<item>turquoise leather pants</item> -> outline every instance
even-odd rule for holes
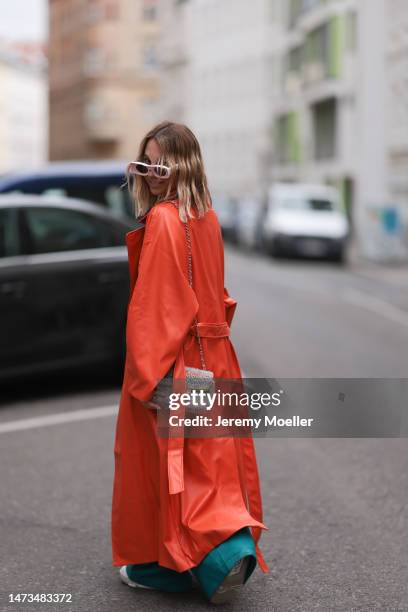
[[[181,573],[161,566],[156,562],[128,566],[127,571],[130,579],[138,583],[158,590],[170,592],[184,592],[190,590],[193,586],[193,574],[207,598],[210,599],[224,579],[239,560],[249,555],[250,561],[245,579],[246,583],[256,566],[256,554],[254,541],[248,527],[244,527],[209,552],[204,558],[199,565],[187,571]]]

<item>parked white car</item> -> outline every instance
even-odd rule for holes
[[[334,188],[325,185],[281,183],[275,183],[269,190],[262,228],[262,243],[266,251],[273,256],[286,255],[296,255],[326,258],[340,262],[344,261],[350,228],[347,217],[342,207],[338,191]]]

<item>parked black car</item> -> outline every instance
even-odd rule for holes
[[[16,193],[64,196],[81,199],[100,204],[110,210],[115,216],[133,219],[134,215],[134,208],[127,189],[122,187],[126,184],[125,170],[127,162],[115,160],[100,160],[94,161],[85,160],[81,161],[63,161],[51,162],[41,168],[9,173],[0,177],[0,193]]]
[[[118,219],[98,205],[74,199],[36,196],[11,195],[0,197],[0,379],[73,365],[111,361],[121,366],[125,352],[125,326],[129,287],[129,278],[125,234],[136,227],[136,221],[126,222]]]

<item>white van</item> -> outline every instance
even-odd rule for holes
[[[274,256],[285,255],[299,255],[326,258],[340,262],[344,261],[349,229],[348,219],[342,208],[339,194],[336,189],[325,185],[309,184],[275,183],[269,190],[262,226],[262,242],[265,249],[268,253]]]

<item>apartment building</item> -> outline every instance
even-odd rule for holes
[[[275,38],[273,6],[270,0],[254,0],[250,3],[244,0],[190,0],[188,11],[188,37],[180,36],[187,44],[188,69],[184,70],[188,82],[183,91],[187,104],[182,112],[185,120],[197,133],[203,148],[210,185],[214,194],[247,196],[257,192],[270,164],[269,155],[271,108],[274,69],[272,51]]]
[[[161,70],[162,97],[160,103],[161,118],[186,124],[188,111],[191,105],[191,90],[190,86],[191,76],[191,46],[192,42],[191,15],[191,8],[192,4],[190,0],[162,0],[160,4],[160,16],[161,32],[159,50],[159,55]]]
[[[357,15],[356,0],[327,1],[321,0],[253,0],[250,4],[244,0],[191,0],[187,1],[165,0],[160,3],[163,22],[161,46],[163,61],[163,109],[172,119],[184,119],[195,129],[202,143],[207,162],[207,170],[213,190],[226,195],[250,195],[256,193],[272,180],[315,180],[337,184],[342,190],[349,210],[354,197],[357,153],[353,145],[353,124],[356,120],[356,87]]]
[[[88,158],[129,158],[135,155],[140,138],[155,120],[160,90],[157,44],[159,35],[158,4],[156,0],[49,0],[50,112],[50,160]]]
[[[335,185],[341,190],[345,209],[349,216],[360,253],[374,259],[403,259],[407,256],[408,236],[401,235],[408,230],[408,177],[408,5],[402,0],[278,0],[282,26],[279,52],[280,84],[273,101],[274,128],[273,149],[273,175],[276,180],[311,180]]]
[[[403,209],[406,219],[408,219],[408,3],[404,0],[387,0],[388,15],[387,24],[387,41],[386,58],[387,92],[386,104],[387,112],[387,154],[388,176],[388,190],[391,201],[399,203]]]
[[[362,38],[358,36],[361,14],[361,3],[353,0],[332,1],[328,0],[280,0],[282,31],[278,53],[280,70],[279,88],[275,92],[273,108],[274,120],[274,178],[278,180],[300,181],[314,181],[333,184],[342,189],[346,210],[353,221],[352,207],[356,196],[356,183],[359,160],[359,147],[362,143],[364,113],[360,113],[358,95],[361,84],[359,77],[358,55],[361,51]]]
[[[47,65],[45,48],[41,44],[33,43],[1,43],[0,51],[0,173],[20,169],[37,167],[47,159]]]

